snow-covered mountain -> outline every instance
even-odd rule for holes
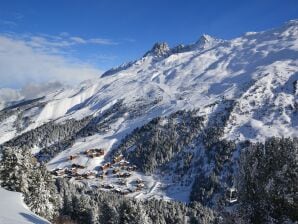
[[[92,170],[110,160],[111,156],[120,152],[130,161],[136,163],[131,155],[136,150],[133,145],[125,149],[123,145],[130,135],[132,140],[138,134],[133,130],[155,123],[150,123],[156,118],[162,118],[157,123],[159,131],[169,122],[174,122],[171,127],[182,128],[180,124],[187,115],[174,114],[179,111],[192,111],[191,119],[198,117],[202,118],[202,123],[193,129],[197,131],[197,136],[190,138],[184,148],[174,153],[161,164],[157,164],[154,170],[148,176],[144,176],[144,168],[137,171],[129,180],[139,177],[147,181],[147,190],[132,195],[136,197],[149,197],[158,195],[162,197],[188,201],[192,180],[183,187],[176,186],[172,180],[167,179],[173,173],[158,169],[163,165],[178,165],[177,160],[181,153],[192,153],[197,156],[202,154],[202,147],[198,135],[209,128],[218,125],[224,130],[219,139],[232,140],[237,143],[245,140],[262,141],[267,137],[276,136],[295,137],[298,133],[298,20],[293,20],[278,28],[262,32],[250,32],[240,37],[230,40],[220,40],[207,35],[200,37],[198,41],[189,45],[181,45],[171,48],[165,43],[156,43],[151,50],[138,60],[113,68],[94,80],[85,81],[75,88],[65,87],[50,93],[43,97],[11,106],[0,112],[0,144],[25,145],[42,159],[46,159],[49,170],[68,167],[74,162],[67,159],[70,155],[79,154],[75,162],[87,166],[81,172]],[[91,159],[81,154],[86,149],[104,147],[107,153],[104,157]],[[112,177],[106,182],[115,184]],[[217,123],[223,118],[222,124]],[[163,190],[166,186],[170,190]],[[189,168],[189,174],[193,171]]]

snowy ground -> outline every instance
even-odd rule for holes
[[[49,224],[49,222],[31,212],[24,203],[22,197],[20,193],[8,191],[2,188],[0,188],[0,223],[3,224],[28,224],[32,223],[37,224]]]

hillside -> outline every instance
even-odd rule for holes
[[[135,188],[135,179],[144,179],[145,185],[140,191],[131,192],[127,195],[137,198],[159,198],[189,202],[195,186],[197,176],[201,174],[210,175],[214,172],[218,178],[222,189],[234,185],[233,176],[237,167],[237,161],[241,148],[239,144],[247,140],[254,142],[264,142],[267,137],[296,137],[298,132],[298,20],[293,20],[278,28],[261,32],[250,32],[231,40],[222,40],[204,34],[196,43],[171,48],[165,43],[158,43],[140,59],[109,70],[97,79],[86,81],[74,88],[65,87],[40,98],[11,105],[0,112],[0,143],[6,146],[26,148],[34,153],[39,160],[47,163],[48,170],[70,168],[73,163],[86,166],[78,171],[79,175],[92,171],[101,176],[100,166],[112,160],[113,156],[123,154],[125,160],[138,167],[127,180],[127,186],[123,187],[112,173],[112,168],[103,180],[97,177],[91,180],[75,180],[74,176],[70,180],[105,188],[109,185],[119,191]],[[104,156],[93,158],[86,156],[83,152],[93,148],[102,148],[106,151]],[[205,204],[214,204],[222,192],[220,190],[207,199]],[[74,160],[68,160],[71,155],[77,156]]]

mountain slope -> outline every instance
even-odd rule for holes
[[[247,33],[243,36],[229,41],[216,39],[206,35],[200,38],[196,43],[184,46],[180,45],[171,49],[165,43],[157,44],[140,59],[108,71],[96,80],[87,81],[74,88],[66,87],[34,101],[13,106],[0,111],[0,142],[10,146],[24,146],[36,153],[39,158],[48,161],[48,169],[69,167],[74,161],[67,160],[68,156],[75,154],[80,155],[75,162],[88,166],[81,172],[95,169],[100,165],[110,160],[112,155],[122,152],[128,160],[136,164],[138,150],[151,156],[151,151],[133,148],[137,146],[146,147],[138,137],[138,131],[147,131],[148,136],[163,140],[165,144],[169,143],[164,153],[167,154],[171,149],[171,156],[161,156],[158,150],[154,157],[158,162],[150,172],[150,176],[144,176],[144,170],[139,163],[139,169],[130,180],[139,177],[147,180],[147,190],[132,196],[139,197],[149,197],[159,195],[166,198],[174,198],[185,201],[189,200],[190,189],[196,175],[202,171],[195,168],[198,161],[203,160],[205,172],[211,172],[214,166],[204,158],[219,156],[205,151],[210,145],[201,143],[208,138],[217,137],[212,144],[225,145],[222,149],[222,154],[231,158],[236,158],[237,149],[228,142],[223,144],[222,140],[240,142],[244,140],[261,141],[270,136],[297,136],[298,129],[298,21],[290,21],[282,27],[258,33]],[[178,187],[170,167],[179,167],[181,160],[187,157],[192,158],[177,182],[187,182],[184,187]],[[104,147],[108,153],[103,157],[91,159],[80,154],[90,148]],[[179,139],[184,135],[189,136],[183,139],[184,145],[177,148],[165,136],[167,127],[174,129],[171,133]],[[202,120],[202,125],[194,131],[188,127],[185,119]],[[235,160],[228,167],[222,167],[220,172],[221,178],[228,178],[227,170],[234,167]],[[107,182],[115,184],[113,178],[107,178]],[[163,189],[166,185],[170,189],[165,194]],[[156,118],[161,119],[156,123],[149,123]],[[185,131],[179,132],[175,128],[185,128]],[[188,115],[180,111],[192,111]],[[130,139],[134,144],[125,144]],[[179,195],[174,192],[184,192],[184,195]],[[123,144],[131,147],[122,149]],[[146,124],[153,128],[146,129]]]

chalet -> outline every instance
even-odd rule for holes
[[[52,174],[53,174],[57,176],[63,176],[65,173],[65,169],[59,168],[58,168],[54,170],[53,169]]]
[[[120,170],[119,168],[115,168],[114,170],[113,168],[113,172],[112,170],[113,174],[116,174],[121,171]]]
[[[145,186],[144,183],[141,183],[136,185],[136,189],[134,190],[138,191],[142,190]]]
[[[124,168],[128,171],[135,171],[137,167],[134,165],[132,166],[128,166]]]
[[[72,167],[73,168],[82,169],[86,168],[86,166],[78,164],[74,164],[76,163],[72,164],[71,168]]]
[[[115,156],[112,161],[114,162],[112,163],[118,163],[119,162],[124,158],[123,155],[117,155],[119,156]]]
[[[129,165],[130,163],[127,161],[123,161],[119,163],[119,166],[124,167]]]
[[[145,182],[142,180],[142,179],[138,178],[138,180],[137,178],[135,182],[138,184],[143,183]]]
[[[77,174],[77,168],[75,167],[71,167],[73,168],[67,169],[69,168],[65,169],[65,173],[69,175],[70,176],[77,176],[78,172]]]
[[[121,193],[121,190],[119,188],[115,188],[113,191],[116,193]]]
[[[129,188],[126,190],[130,193],[134,193],[136,191],[133,189]]]
[[[104,170],[108,169],[111,165],[112,164],[108,162],[108,163],[105,164],[99,167],[101,169],[99,170]]]
[[[124,173],[120,173],[116,176],[119,178],[127,178],[131,176],[131,173],[126,172]]]
[[[89,157],[94,158],[95,157],[99,157],[105,154],[103,153],[105,152],[95,152],[91,154],[90,153]]]
[[[90,151],[93,149],[86,149],[88,150],[84,151],[84,154],[87,155],[92,152]]]
[[[102,184],[101,187],[107,189],[112,189],[115,187],[111,184]]]
[[[119,193],[122,195],[126,195],[130,193],[132,193],[128,190],[124,190]]]
[[[141,189],[145,187],[144,183],[140,183],[136,185],[136,187]]]
[[[96,157],[100,157],[100,156],[104,155],[104,149],[100,148],[101,149],[89,149],[85,151],[85,154],[90,157],[92,158]]]
[[[141,188],[136,187],[134,191],[141,191],[143,189]]]
[[[83,176],[79,175],[78,176],[77,175],[75,179],[78,180],[83,180],[84,179]]]
[[[120,185],[127,185],[127,181],[124,179],[119,179],[117,183]]]
[[[68,158],[68,160],[73,160],[77,158],[79,156],[77,155],[70,155]]]
[[[96,178],[96,175],[94,174],[88,174],[86,177],[86,179],[92,179]]]
[[[88,171],[82,175],[84,178],[88,179],[92,179],[96,178],[96,173],[94,172]]]

